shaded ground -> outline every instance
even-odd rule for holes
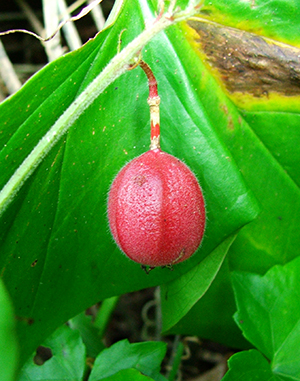
[[[168,354],[164,366],[163,373],[167,374],[169,362],[172,362],[172,352],[175,348],[177,339],[181,340],[184,344],[185,348],[182,358],[181,365],[179,369],[178,380],[193,381],[216,381],[221,380],[227,370],[227,360],[233,354],[233,350],[220,344],[194,337],[187,337],[161,336],[157,328],[161,325],[160,320],[160,315],[155,298],[155,289],[147,289],[121,296],[114,312],[106,334],[106,344],[110,345],[118,341],[126,338],[131,342],[137,342],[147,340],[162,340],[168,342]]]

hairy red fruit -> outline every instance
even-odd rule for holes
[[[199,246],[203,236],[205,225],[205,205],[201,189],[194,174],[185,164],[175,157],[164,152],[157,148],[149,151],[136,158],[122,168],[111,186],[108,202],[108,216],[111,232],[120,249],[132,260],[146,266],[155,267],[176,264],[189,258]]]

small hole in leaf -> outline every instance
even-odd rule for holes
[[[51,349],[46,347],[40,346],[39,346],[36,351],[36,355],[35,355],[33,360],[36,365],[42,365],[53,356]]]
[[[31,267],[35,267],[38,261],[37,259],[31,263]]]

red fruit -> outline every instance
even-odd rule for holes
[[[170,265],[181,262],[189,258],[199,246],[203,236],[205,225],[205,205],[201,189],[192,171],[180,160],[158,149],[149,151],[134,159],[121,169],[111,187],[108,202],[108,215],[111,232],[120,249],[132,260],[141,264],[152,267]]]

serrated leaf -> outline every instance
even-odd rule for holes
[[[283,266],[276,266],[272,268],[263,276],[250,273],[237,272],[233,272],[232,277],[238,311],[235,316],[236,322],[247,339],[261,351],[271,362],[271,367],[274,374],[285,379],[289,379],[300,380],[300,368],[299,364],[300,348],[299,344],[300,332],[300,300],[299,296],[300,282],[300,257]]]
[[[102,351],[96,359],[90,376],[89,381],[94,381],[104,379],[113,375],[122,370],[133,368],[150,377],[157,381],[162,381],[166,380],[160,373],[161,364],[166,352],[166,344],[162,342],[149,342],[130,344],[127,340],[123,340],[116,343],[109,348]]]
[[[272,374],[270,365],[266,358],[259,352],[255,350],[250,350],[246,352],[241,352],[234,355],[229,359],[228,363],[229,369],[225,376],[222,379],[222,381],[274,381],[282,379]]]

